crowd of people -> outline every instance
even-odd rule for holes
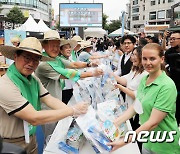
[[[50,30],[44,33],[44,38],[40,40],[34,37],[29,37],[16,44],[14,47],[5,45],[0,46],[0,51],[2,55],[14,61],[9,67],[5,75],[0,78],[0,125],[2,126],[0,130],[0,135],[5,142],[13,143],[19,145],[24,148],[28,153],[33,154],[37,153],[36,130],[36,125],[43,125],[43,130],[46,139],[53,133],[58,121],[69,116],[78,116],[86,113],[89,105],[87,102],[80,102],[74,103],[73,96],[73,85],[79,80],[89,77],[95,77],[102,76],[104,72],[97,66],[101,63],[101,59],[110,59],[110,63],[113,75],[117,82],[114,87],[119,89],[126,105],[127,110],[114,121],[114,125],[118,126],[129,119],[133,129],[137,134],[143,131],[165,131],[169,132],[173,130],[177,132],[174,136],[174,142],[170,143],[163,142],[161,143],[152,143],[149,141],[142,144],[138,142],[139,147],[143,154],[170,154],[168,153],[178,154],[180,150],[178,143],[180,135],[178,127],[180,123],[180,115],[179,111],[180,107],[180,84],[178,77],[180,74],[180,31],[175,31],[170,34],[165,31],[163,39],[153,36],[147,36],[141,33],[139,36],[125,35],[123,37],[109,38],[106,36],[103,38],[90,37],[85,41],[80,36],[76,35],[69,39],[62,39],[57,31]],[[127,144],[122,138],[118,141],[107,143],[113,147],[113,151]],[[143,110],[141,113],[136,106],[141,106]],[[91,70],[85,68],[96,67]],[[131,136],[127,142],[131,142]]]

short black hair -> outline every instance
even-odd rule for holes
[[[120,46],[120,41],[116,41],[115,44],[115,45],[118,49]]]
[[[152,37],[149,35],[144,38],[146,38],[150,39]]]
[[[171,34],[178,33],[180,33],[180,30],[175,30],[177,31],[172,31]]]
[[[144,46],[148,43],[146,39],[144,38],[140,38],[139,41],[139,46]]]
[[[159,45],[159,39],[156,37],[151,37],[150,40],[152,40],[152,43],[158,43]]]
[[[123,44],[126,39],[132,40],[131,41],[134,45],[136,42],[136,40],[134,36],[130,35],[124,35],[121,39],[121,44]]]

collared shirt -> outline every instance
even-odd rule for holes
[[[127,83],[126,87],[129,89],[134,91],[136,97],[138,87],[142,78],[149,73],[145,71],[141,72],[143,73],[138,73],[135,77],[135,73],[137,72],[131,70],[130,73],[127,74],[123,76],[122,77],[126,79]],[[126,95],[126,99],[125,102],[127,103],[127,107],[129,107],[132,103],[133,105],[134,100],[130,96]]]
[[[18,138],[24,136],[24,133],[23,120],[13,115],[15,113],[23,109],[29,104],[27,100],[27,99],[24,98],[21,93],[17,86],[12,82],[6,74],[4,76],[0,78],[0,136],[4,138]],[[43,86],[39,79],[35,76],[33,76],[39,83],[40,89],[39,94],[40,92],[40,97],[42,97],[50,93],[48,93],[48,92]],[[10,114],[11,112],[11,115],[7,115]]]
[[[148,142],[143,144],[145,148],[149,149],[154,152],[166,154],[173,153],[175,154],[179,152],[180,148],[179,150],[178,140],[180,136],[180,135],[175,117],[176,105],[175,103],[176,101],[177,92],[176,87],[173,81],[170,77],[167,76],[165,72],[161,72],[163,73],[155,79],[151,84],[147,85],[146,84],[146,80],[147,82],[148,75],[146,76],[142,79],[138,88],[137,95],[137,99],[141,102],[143,110],[143,112],[140,116],[140,123],[143,124],[148,121],[151,115],[152,110],[155,109],[167,113],[167,116],[159,123],[157,127],[152,130],[156,132],[155,133],[160,130],[162,134],[165,131],[169,132],[173,130],[177,130],[177,134],[173,136],[175,140],[174,142],[170,143],[166,143],[165,141],[160,143],[156,142],[157,143],[153,143],[149,141]],[[167,139],[170,136],[166,136]]]
[[[86,62],[88,62],[90,57],[91,57],[91,54],[84,51],[82,51],[79,56],[79,61]]]
[[[118,68],[117,71],[114,72],[115,74],[121,76],[122,71],[121,68],[121,63],[123,56],[124,55],[122,55],[119,60],[118,64]],[[124,60],[124,64],[130,59],[132,52],[128,53],[124,53],[125,57]]]

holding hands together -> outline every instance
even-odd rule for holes
[[[97,59],[95,60],[91,60],[91,64],[90,62],[91,67],[97,67],[100,63],[101,62]]]
[[[121,85],[119,84],[114,84],[115,89],[120,88]]]
[[[75,105],[72,106],[73,112],[73,116],[77,117],[78,116],[82,114],[85,114],[87,112],[89,104],[85,102],[81,103],[79,103]]]
[[[93,72],[93,76],[96,76],[103,75],[103,70],[98,68],[96,68]]]

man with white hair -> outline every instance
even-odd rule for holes
[[[82,77],[80,72],[76,70],[72,69],[66,69],[69,68],[78,68],[80,65],[82,69],[83,68],[92,65],[89,63],[83,63],[79,64],[78,62],[72,63],[67,60],[64,60],[59,57],[60,49],[60,43],[65,40],[60,39],[58,32],[54,30],[51,30],[44,33],[44,37],[41,41],[42,45],[44,49],[43,55],[55,59],[54,61],[50,61],[42,62],[40,64],[37,68],[35,72],[36,76],[40,79],[42,83],[49,92],[51,95],[60,100],[62,100],[62,90],[64,89],[65,85],[65,80],[63,79],[71,79],[71,80],[76,82],[77,81]],[[49,123],[51,124],[47,124],[44,126],[45,136],[46,138],[52,134],[56,126],[56,123]],[[91,71],[91,76],[96,75],[101,75],[103,71],[97,71],[93,74]],[[43,106],[44,109],[48,109],[47,106]],[[78,44],[75,40],[74,46]]]

